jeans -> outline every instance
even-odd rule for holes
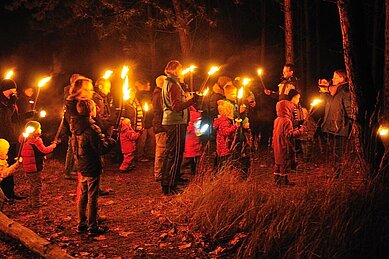
[[[166,144],[167,136],[166,132],[161,132],[156,134],[155,133],[156,148],[155,152],[154,171],[154,177],[157,178],[161,178],[162,176],[161,169],[162,171],[163,162],[165,158],[166,148]]]
[[[185,124],[180,124],[178,125],[172,125],[162,126],[165,128],[167,136],[166,147],[166,156],[163,163],[162,170],[162,179],[161,183],[162,187],[166,187],[169,189],[174,189],[177,185],[178,179],[180,176],[180,169],[183,157],[183,154],[185,146],[185,142],[187,125]]]
[[[77,203],[79,221],[78,226],[80,227],[84,226],[88,226],[89,230],[97,228],[97,213],[98,205],[97,207],[100,177],[84,177],[79,172],[78,178]],[[88,206],[88,215],[86,212]]]
[[[29,202],[31,207],[33,208],[39,206],[41,201],[42,181],[42,172],[27,172],[26,175],[27,175],[30,187],[29,194]]]

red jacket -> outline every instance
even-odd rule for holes
[[[39,134],[33,134],[27,138],[24,144],[21,152],[21,156],[23,159],[23,168],[24,172],[39,172],[43,170],[43,160],[45,155],[53,151],[56,146],[53,144],[46,147],[41,139]],[[19,142],[22,142],[23,136],[19,136]]]
[[[196,109],[192,106],[189,108],[190,112],[190,120],[187,129],[185,143],[185,147],[184,156],[185,158],[202,156],[201,155],[201,143],[200,138],[197,134],[198,130],[195,126],[195,124],[200,121],[199,120],[201,117],[200,113],[196,111]]]
[[[128,125],[122,124],[120,135],[120,140],[122,153],[130,153],[135,151],[136,149],[136,140],[139,138],[140,134],[141,133],[136,132],[130,127]]]
[[[295,150],[294,149],[293,138],[301,134],[301,129],[293,129],[293,122],[292,124],[294,104],[287,100],[282,100],[277,103],[276,107],[277,117],[274,122],[273,135],[273,146],[274,152],[275,164],[282,165],[287,165],[290,161],[294,155]]]
[[[217,131],[216,136],[216,148],[217,154],[219,157],[226,156],[232,154],[232,151],[230,150],[230,146],[233,140],[234,136],[235,133],[237,129],[236,125],[235,124],[234,126],[232,120],[224,116],[220,116],[214,120],[213,128]]]

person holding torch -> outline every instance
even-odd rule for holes
[[[162,180],[161,182],[162,190],[165,195],[176,194],[178,191],[177,187],[180,176],[180,168],[183,157],[185,142],[186,130],[189,119],[189,107],[197,102],[199,96],[195,93],[186,93],[180,81],[180,77],[182,76],[182,66],[180,62],[176,60],[170,60],[165,68],[165,73],[167,77],[162,88],[163,115],[162,124],[167,133],[166,152],[166,156],[162,168]]]

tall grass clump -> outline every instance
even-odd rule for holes
[[[241,180],[239,170],[227,167],[214,176],[209,173],[201,174],[196,180],[192,182],[184,193],[183,198],[190,201],[186,209],[185,213],[189,218],[190,225],[193,231],[200,231],[207,236],[215,251],[219,247],[217,255],[241,258],[375,258],[383,257],[388,251],[389,237],[389,191],[388,186],[379,181],[352,188],[351,178],[334,181],[325,181],[321,184],[314,184],[303,187],[279,188],[268,182],[256,182],[250,177],[246,180]]]

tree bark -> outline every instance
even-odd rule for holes
[[[4,214],[0,211],[0,231],[19,241],[29,249],[45,258],[53,259],[62,258],[68,259],[75,258],[63,251],[62,249],[37,235],[36,233],[20,224],[10,219]]]
[[[292,13],[292,9],[291,0],[284,0],[284,23],[285,43],[285,63],[294,63],[294,53],[293,34],[293,26]]]
[[[386,16],[385,27],[385,58],[384,77],[384,116],[387,122],[389,122],[389,0],[386,0],[386,11],[385,18]]]
[[[179,0],[172,0],[173,6],[175,11],[176,19],[176,28],[179,35],[180,44],[181,48],[182,56],[183,60],[187,60],[190,56],[190,39],[189,28],[186,22]]]

